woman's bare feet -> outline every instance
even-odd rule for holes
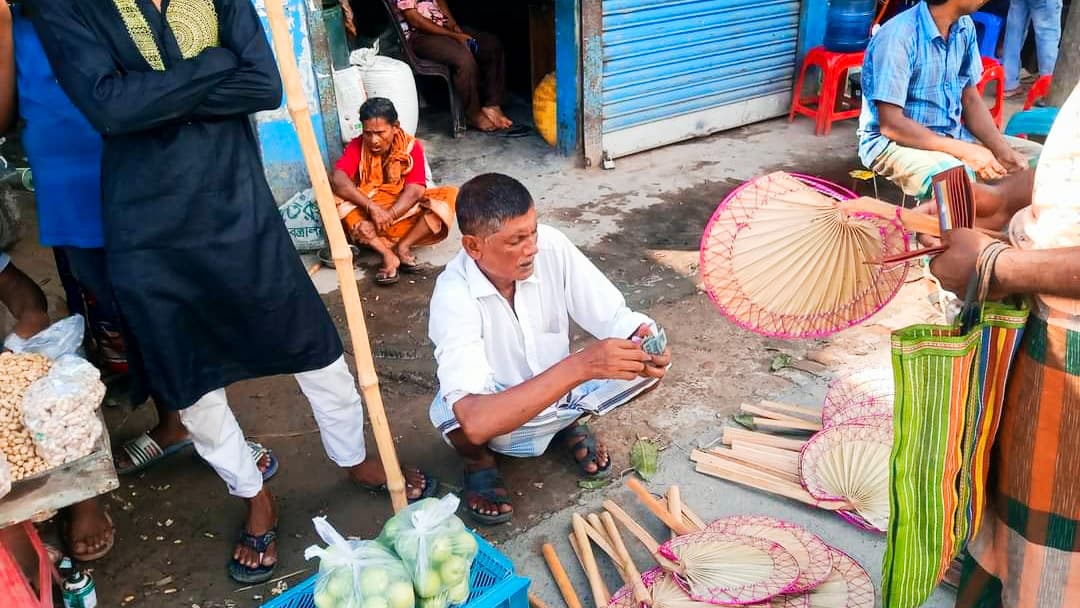
[[[472,116],[469,116],[467,121],[470,126],[484,132],[489,132],[498,130],[500,128],[497,122],[488,117],[487,114],[482,111]]]
[[[112,548],[115,538],[115,529],[105,510],[97,499],[90,499],[70,506],[67,510],[67,520],[65,528],[65,543],[74,559],[83,562],[101,558]]]
[[[268,488],[264,487],[255,497],[246,500],[248,508],[247,520],[244,528],[245,532],[254,536],[262,536],[277,526],[277,510],[275,501]],[[248,568],[269,567],[277,562],[277,541],[268,546],[265,552],[261,554],[251,547],[240,543],[235,546],[233,557],[238,563]]]
[[[349,477],[355,482],[367,488],[377,488],[385,486],[387,480],[381,459],[377,455],[369,457],[363,462],[348,469]],[[402,470],[406,484],[406,495],[409,500],[416,500],[423,496],[429,481],[422,471],[415,467],[402,466]]]
[[[513,126],[513,121],[508,118],[502,111],[500,107],[496,106],[490,106],[481,108],[481,112],[494,124],[500,129],[507,129]]]

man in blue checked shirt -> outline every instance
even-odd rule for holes
[[[991,202],[1031,199],[1033,172],[1029,168],[1029,159],[1038,156],[1040,145],[1004,135],[998,130],[989,111],[976,87],[982,76],[982,63],[978,48],[975,25],[969,16],[985,4],[985,0],[925,0],[889,20],[872,39],[866,52],[862,75],[863,102],[859,132],[859,155],[864,165],[898,185],[907,195],[928,199],[933,175],[962,164],[974,178],[990,183],[975,184],[976,204],[989,208]]]

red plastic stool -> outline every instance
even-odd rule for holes
[[[977,86],[977,90],[980,96],[984,95],[985,90],[990,82],[996,82],[995,93],[995,102],[990,111],[996,125],[999,130],[1003,127],[1003,117],[1005,101],[1005,71],[1003,66],[995,59],[983,56],[982,59],[983,73],[980,81]]]
[[[1028,93],[1023,110],[1031,110],[1037,100],[1049,94],[1052,82],[1052,75],[1045,75],[1038,78],[1032,86]]]
[[[829,135],[833,122],[859,116],[862,105],[849,98],[845,98],[846,105],[853,106],[846,109],[837,110],[838,95],[841,88],[842,80],[851,68],[862,67],[865,52],[841,53],[827,51],[822,45],[810,50],[803,62],[793,94],[791,108],[789,114],[789,122],[793,121],[797,113],[815,119],[815,133]],[[801,95],[807,71],[811,67],[816,67],[823,73],[820,95],[804,100]]]
[[[24,522],[22,525],[35,551],[38,563],[38,593],[36,598],[30,585],[13,557],[0,542],[0,597],[4,598],[3,608],[53,608],[53,584],[59,581],[59,576],[50,560],[46,550],[32,522]]]

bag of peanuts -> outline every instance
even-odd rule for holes
[[[0,452],[0,500],[11,490],[12,480],[12,474],[10,466],[3,452]]]
[[[104,398],[106,390],[98,371],[92,364],[75,355],[63,355],[54,361],[47,375],[31,384],[23,395],[22,404],[23,422],[30,433],[38,455],[53,467],[62,465],[82,457],[92,452],[103,431],[102,425],[96,411]]]
[[[42,354],[50,360],[55,360],[64,355],[76,353],[82,345],[85,329],[85,320],[81,315],[75,314],[58,321],[31,337],[24,339],[12,334],[5,339],[4,347],[15,353],[35,353]]]

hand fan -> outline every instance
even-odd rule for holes
[[[800,477],[806,490],[817,499],[847,500],[858,515],[880,532],[887,529],[890,508],[889,493],[889,468],[892,439],[892,430],[881,425],[845,424],[829,428],[813,436],[803,448],[800,459]]]
[[[873,608],[875,604],[875,590],[870,576],[856,561],[845,553],[834,548],[830,548],[833,560],[833,570],[824,582],[806,595],[809,601],[807,605],[811,608]]]
[[[652,602],[652,608],[712,608],[711,604],[692,599],[683,588],[675,582],[674,575],[656,566],[641,575],[641,580],[649,592]],[[608,603],[608,608],[639,608],[632,587],[628,585],[615,592]]]
[[[891,417],[893,409],[894,385],[891,370],[868,369],[857,371],[834,380],[828,388],[822,409],[822,423],[826,428],[859,418],[881,415]]]
[[[829,547],[821,538],[800,526],[765,516],[735,516],[719,520],[709,525],[706,529],[768,539],[779,544],[794,556],[801,572],[792,587],[783,593],[799,593],[815,588],[827,578],[832,570],[832,557]]]
[[[677,537],[661,546],[660,553],[677,564],[681,572],[675,574],[675,581],[685,589],[692,599],[719,605],[743,605],[763,602],[791,587],[799,578],[799,567],[795,557],[780,545],[767,539],[707,530]]]
[[[938,209],[938,217],[942,233],[955,228],[970,228],[974,226],[975,209],[974,194],[972,185],[966,169],[962,164],[934,175],[932,179],[932,187]]]
[[[856,324],[876,313],[894,296],[903,283],[907,267],[867,264],[907,250],[907,235],[895,218],[885,219],[863,212],[851,212],[840,204],[854,195],[820,180],[777,172],[747,182],[728,195],[720,204],[707,225],[701,242],[700,265],[705,288],[718,309],[736,324],[755,332],[775,337],[802,338],[826,336]]]

